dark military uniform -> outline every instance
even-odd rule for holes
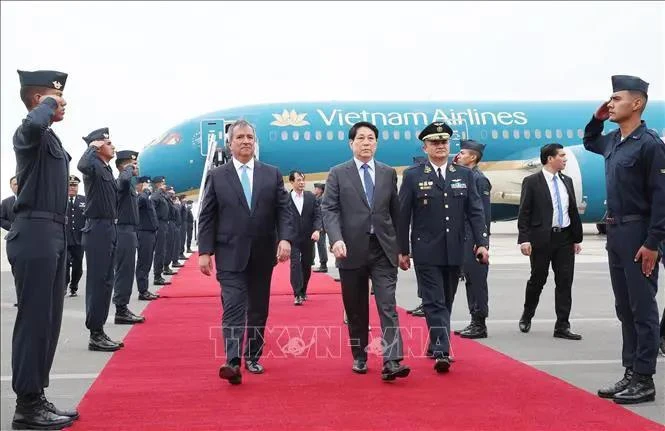
[[[179,258],[181,251],[180,246],[181,242],[182,214],[180,204],[176,203],[173,199],[171,199],[172,211],[173,230],[172,233],[173,237],[172,241],[171,262],[174,267],[179,267],[184,266],[179,262]]]
[[[68,197],[67,206],[68,222],[66,231],[67,247],[67,261],[66,284],[69,284],[70,296],[77,296],[78,284],[82,276],[83,270],[82,264],[83,262],[84,250],[82,244],[82,233],[81,231],[85,224],[85,218],[84,213],[86,206],[86,196],[78,195]],[[81,181],[78,177],[71,175],[69,181],[69,185],[78,185]]]
[[[151,300],[157,297],[148,290],[148,276],[153,259],[155,249],[156,233],[159,227],[159,221],[152,202],[150,198],[150,191],[147,187],[138,196],[139,223],[138,230],[138,256],[136,266],[136,280],[139,293],[139,299],[144,300]],[[149,177],[139,177],[137,182],[146,183],[150,181]]]
[[[472,319],[471,324],[466,331],[461,331],[461,336],[465,338],[487,338],[487,332],[485,321],[488,315],[488,289],[487,280],[489,266],[478,262],[474,254],[474,237],[471,225],[468,218],[465,222],[465,255],[463,271],[465,278],[465,283],[468,306]],[[482,202],[485,223],[489,241],[491,217],[491,207],[490,200],[491,184],[485,175],[475,166],[472,170],[475,185]],[[486,145],[470,140],[460,142],[460,148],[474,150],[482,156]]]
[[[400,203],[400,215],[398,229],[398,237],[401,255],[411,255],[422,294],[423,306],[430,333],[430,352],[437,360],[437,372],[440,359],[449,362],[450,315],[459,277],[460,267],[464,262],[465,250],[465,219],[470,221],[474,242],[479,246],[488,247],[488,240],[481,200],[476,188],[472,171],[464,167],[448,163],[438,175],[438,169],[428,161],[411,167],[404,171],[402,183],[399,193]],[[452,133],[449,127],[442,123],[433,123],[422,131],[419,140],[435,139],[447,140]],[[411,242],[409,245],[409,229],[411,225]]]
[[[86,284],[86,326],[91,332],[88,350],[114,351],[121,347],[119,343],[112,342],[102,330],[107,319],[113,290],[114,270],[114,262],[117,245],[117,186],[111,167],[99,158],[97,147],[89,146],[78,163],[78,168],[83,174],[83,179],[87,201],[85,213],[87,220],[83,230],[82,241],[87,261]],[[83,138],[87,144],[109,138],[108,129],[104,128],[93,131]]]
[[[162,276],[166,262],[166,254],[168,238],[170,210],[168,199],[163,190],[156,188],[151,194],[150,199],[153,205],[159,221],[159,226],[156,235],[156,243],[155,247],[153,268],[154,278],[154,284],[157,285],[171,284],[163,279]],[[163,182],[166,178],[159,176],[153,178],[153,183]]]
[[[14,207],[15,219],[6,238],[7,255],[14,277],[18,306],[12,338],[12,388],[17,395],[17,405],[12,425],[19,428],[71,425],[72,418],[59,415],[44,402],[44,388],[49,386],[49,375],[58,342],[62,319],[65,288],[66,248],[66,207],[70,157],[59,139],[50,127],[52,120],[59,107],[55,99],[47,97],[30,111],[13,136],[13,145],[16,157],[17,197]],[[19,72],[21,87],[39,86],[57,90],[64,89],[67,74],[51,71]]]
[[[187,229],[186,250],[188,253],[192,253],[191,247],[193,232],[194,222],[194,218],[191,206],[193,201],[187,201],[186,212]]]
[[[4,199],[0,204],[0,217],[1,225],[2,229],[9,231],[13,222],[15,218],[15,214],[13,209],[16,198],[15,196],[11,196]]]
[[[115,271],[114,278],[114,289],[113,302],[116,307],[115,324],[131,324],[144,322],[145,318],[134,314],[127,307],[130,298],[135,275],[136,253],[138,243],[136,230],[139,223],[138,198],[132,179],[134,175],[134,166],[130,163],[120,172],[117,180],[118,198],[118,221],[117,226],[118,238],[114,266]],[[139,154],[134,151],[119,151],[116,156],[116,165],[119,166],[127,160],[135,161]]]
[[[656,299],[658,272],[658,262],[648,278],[642,273],[641,261],[634,260],[640,246],[656,251],[665,237],[665,147],[656,132],[648,129],[644,121],[631,133],[622,139],[620,128],[602,136],[603,122],[593,117],[586,127],[583,142],[587,150],[602,155],[605,159],[607,202],[607,246],[611,279],[617,316],[621,322],[623,338],[622,361],[624,367],[635,373],[631,380],[632,387],[613,395],[616,402],[637,402],[653,400],[655,389],[649,394],[642,390],[647,386],[653,387],[651,376],[655,374],[659,340],[659,319]],[[647,92],[648,84],[636,77],[612,76],[614,93],[626,90]]]
[[[180,239],[178,253],[179,253],[178,258],[184,260],[188,259],[184,256],[187,233],[187,221],[188,209],[184,197],[184,195],[180,201],[180,217],[181,221],[180,234]]]

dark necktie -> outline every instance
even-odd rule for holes
[[[371,176],[369,172],[369,166],[363,163],[362,168],[364,171],[364,185],[367,199],[370,206],[371,207],[373,203],[374,184],[372,180]]]

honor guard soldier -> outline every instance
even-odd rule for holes
[[[16,160],[17,192],[14,206],[15,218],[6,237],[7,256],[12,269],[18,301],[18,308],[12,338],[12,388],[18,397],[12,427],[18,429],[67,428],[78,416],[78,412],[59,410],[45,398],[44,388],[49,386],[49,375],[58,341],[61,326],[65,288],[66,252],[66,221],[67,187],[70,157],[51,128],[52,123],[63,121],[66,103],[62,96],[68,74],[55,71],[18,72],[21,86],[20,96],[29,112],[12,137]]]
[[[66,282],[69,286],[70,296],[73,297],[77,296],[78,284],[82,276],[83,270],[82,265],[83,261],[84,251],[82,244],[82,230],[85,224],[85,218],[84,213],[86,206],[86,197],[77,193],[81,181],[76,175],[70,175],[69,179],[68,200],[67,207],[68,221],[66,233],[67,245],[67,261]]]
[[[454,332],[464,338],[478,339],[487,337],[486,319],[488,315],[488,287],[487,283],[488,271],[488,265],[478,263],[474,253],[475,245],[473,241],[473,232],[470,222],[465,220],[465,256],[463,270],[465,280],[467,300],[472,322],[465,328]],[[456,162],[472,170],[474,183],[482,202],[486,228],[489,242],[491,215],[490,195],[491,185],[488,179],[478,168],[478,164],[483,156],[485,145],[473,140],[463,140],[460,144],[460,152],[456,158]]]
[[[192,208],[193,201],[187,199],[186,204],[186,208],[187,212],[186,216],[187,226],[186,253],[193,253],[191,246],[194,224],[194,218]]]
[[[137,159],[138,153],[130,150],[120,151],[116,154],[116,167],[119,172],[117,183],[118,191],[117,195],[118,203],[117,244],[114,266],[113,302],[116,307],[115,324],[130,324],[143,323],[146,318],[134,314],[128,308],[135,274],[136,252],[138,245],[137,235],[136,231],[139,224],[138,195],[132,180],[138,175]]]
[[[90,332],[88,349],[92,351],[115,351],[123,347],[124,343],[112,341],[103,329],[108,316],[113,289],[114,273],[114,262],[117,244],[117,185],[109,162],[115,156],[115,148],[110,139],[108,128],[101,128],[92,132],[82,139],[89,145],[78,163],[78,170],[83,173],[83,179],[87,201],[85,213],[87,220],[83,230],[82,241],[85,252],[87,265],[86,280],[86,326]]]
[[[604,157],[607,195],[607,246],[612,287],[614,292],[617,317],[621,321],[623,338],[622,361],[625,370],[624,377],[616,383],[597,392],[599,396],[613,399],[616,403],[633,404],[655,400],[655,388],[652,376],[656,371],[659,335],[658,309],[655,297],[657,292],[659,245],[665,238],[665,147],[655,131],[649,129],[641,117],[647,105],[648,83],[635,76],[618,75],[612,77],[613,95],[599,107],[586,127],[583,142],[586,149]],[[618,129],[603,135],[604,121],[609,120],[620,125]]]
[[[152,178],[153,188],[150,198],[155,210],[159,222],[159,226],[156,235],[153,268],[154,279],[153,282],[154,285],[167,285],[172,283],[165,280],[162,276],[166,262],[166,251],[167,247],[169,226],[170,208],[165,190],[166,186],[165,181],[165,177],[161,176],[157,176]]]
[[[178,261],[178,253],[177,248],[179,233],[180,213],[179,209],[176,205],[175,199],[176,201],[175,190],[171,185],[166,188],[169,207],[169,234],[167,242],[166,262],[164,270],[164,273],[168,275],[172,275],[176,273],[170,266],[177,268],[185,266]]]
[[[150,178],[146,176],[142,176],[137,178],[138,206],[139,215],[138,236],[138,255],[136,265],[136,280],[139,293],[139,300],[152,300],[157,299],[159,295],[154,294],[148,290],[148,277],[155,249],[156,233],[159,227],[159,221],[152,202],[150,199],[150,190],[148,186],[150,182]]]
[[[4,199],[0,204],[0,217],[2,228],[8,231],[11,229],[11,226],[15,218],[15,214],[13,209],[16,199],[16,195],[18,188],[18,184],[15,175],[10,180],[10,187],[14,195]]]
[[[187,215],[188,211],[186,203],[186,195],[180,195],[178,199],[180,204],[180,212],[181,223],[180,234],[180,243],[178,251],[179,252],[178,259],[183,260],[189,259],[184,255],[185,251],[185,246],[187,234]]]
[[[430,334],[430,344],[427,355],[436,359],[435,370],[440,373],[448,372],[452,361],[449,354],[450,318],[461,266],[464,262],[465,250],[465,219],[470,222],[472,241],[476,246],[475,255],[483,264],[488,264],[488,236],[481,198],[477,190],[473,173],[470,169],[448,162],[450,137],[454,131],[446,124],[438,121],[427,126],[418,136],[429,159],[405,170],[399,193],[400,213],[397,236],[400,243],[400,267],[404,270],[409,269],[411,256],[413,259],[418,283],[421,289],[423,307]],[[409,232],[411,228],[411,240],[409,244]]]

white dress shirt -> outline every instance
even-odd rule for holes
[[[254,158],[251,158],[249,162],[246,163],[247,169],[247,173],[249,180],[250,187],[250,191],[253,191],[253,182],[254,162]],[[235,169],[239,179],[241,179],[242,171],[241,167],[244,165],[235,158],[232,158]]]
[[[558,210],[554,185],[554,175],[543,168],[542,172],[548,185],[553,209],[552,227],[558,227],[565,228],[571,225],[569,214],[569,196],[565,185],[559,175],[557,179],[560,201],[563,213],[563,226],[559,226],[558,217]]]
[[[300,215],[302,215],[302,213],[304,202],[304,192],[299,194],[294,190],[292,190],[291,193],[291,197]]]
[[[363,190],[366,190],[365,186],[364,175],[364,171],[362,167],[365,163],[359,160],[354,157],[354,161],[357,167],[361,182],[363,186]],[[369,169],[370,176],[375,187],[376,186],[375,173],[375,163],[374,159],[367,162]]]
[[[447,166],[447,162],[440,166],[435,164],[431,159],[428,159],[430,164],[432,167],[434,171],[434,173],[438,175],[437,169],[440,168],[441,170],[441,175],[440,179],[445,180],[445,175]]]

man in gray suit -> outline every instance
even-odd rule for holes
[[[322,205],[322,214],[334,255],[338,261],[344,306],[348,316],[350,342],[354,360],[352,370],[363,375],[367,372],[367,356],[369,313],[369,279],[371,278],[384,339],[382,379],[386,381],[408,376],[410,368],[399,363],[404,356],[395,299],[398,260],[397,219],[399,212],[396,170],[373,159],[377,146],[378,128],[369,122],[359,122],[352,126],[349,132],[349,142],[354,158],[332,168],[328,177]]]

